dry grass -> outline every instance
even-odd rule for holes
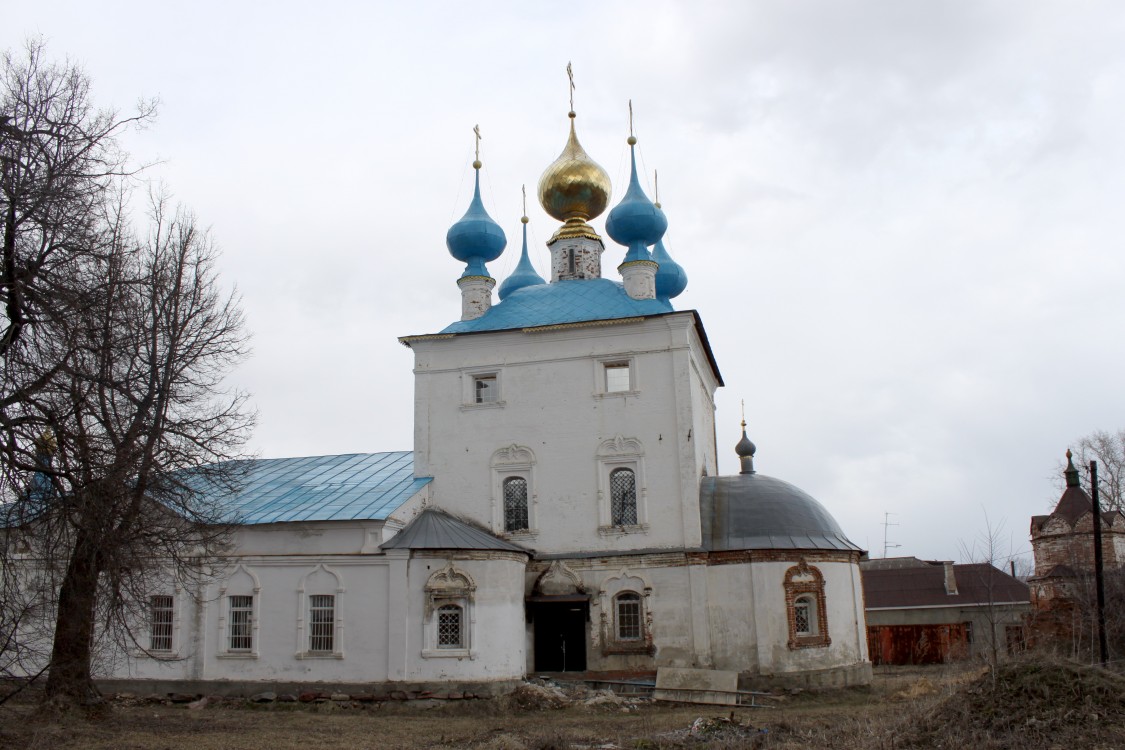
[[[576,748],[627,748],[636,750],[765,748],[773,750],[800,748],[858,748],[907,750],[911,748],[1063,748],[1067,750],[1125,747],[1125,679],[1070,665],[1023,662],[1003,668],[994,682],[978,669],[943,668],[879,671],[871,688],[800,694],[779,699],[775,708],[725,710],[716,706],[621,705],[611,700],[584,702],[535,701],[531,694],[490,701],[411,702],[340,706],[336,704],[269,704],[263,707],[211,707],[193,711],[180,706],[121,704],[100,719],[37,720],[34,704],[5,705],[0,711],[0,747],[108,750],[308,750],[312,748],[472,748],[476,750],[572,750]],[[699,723],[695,735],[688,731],[698,717],[723,719]]]

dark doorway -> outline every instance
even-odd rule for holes
[[[586,637],[589,605],[588,601],[537,601],[532,603],[533,613],[535,672],[585,671],[586,667]]]

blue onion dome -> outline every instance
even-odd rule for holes
[[[683,292],[687,285],[688,279],[686,272],[679,264],[675,262],[667,251],[661,238],[655,245],[652,254],[652,259],[659,264],[655,279],[656,295],[658,299],[668,300],[677,296]]]
[[[521,257],[514,271],[501,284],[498,290],[498,295],[501,301],[514,291],[530,286],[545,284],[545,280],[536,272],[529,259],[527,239],[527,229],[528,217],[524,216],[520,218],[523,225],[523,241]]]
[[[586,223],[602,214],[608,205],[611,193],[611,185],[608,173],[588,155],[578,141],[575,128],[575,114],[572,110],[568,115],[571,119],[569,138],[561,154],[543,173],[538,184],[538,198],[545,211],[554,218],[565,223],[555,234],[549,243],[561,238],[584,237],[599,239],[597,233]]]
[[[448,230],[446,240],[448,250],[453,257],[468,264],[462,277],[473,276],[490,276],[484,263],[494,260],[500,256],[506,246],[506,237],[502,229],[487,213],[481,200],[479,180],[481,161],[473,162],[475,173],[475,185],[473,199],[465,215]]]
[[[635,154],[636,137],[630,136],[631,176],[629,186],[621,202],[609,212],[606,223],[606,231],[614,241],[629,248],[625,258],[625,262],[645,260],[653,260],[647,248],[660,240],[667,229],[667,220],[661,209],[650,200],[640,186],[637,174]]]

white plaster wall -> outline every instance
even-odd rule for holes
[[[163,661],[136,654],[114,666],[111,676],[167,679],[174,678],[220,680],[266,680],[366,682],[386,680],[388,672],[389,562],[384,556],[306,556],[242,556],[228,571],[232,577],[249,575],[260,584],[255,595],[254,655],[230,655],[227,651],[226,626],[220,627],[220,618],[225,619],[227,602],[219,594],[226,581],[217,581],[206,586],[198,604],[182,590],[176,594],[177,620],[174,635],[174,661]],[[308,593],[332,593],[336,594],[337,646],[341,656],[300,656],[307,648],[307,633],[299,639],[299,619],[305,618]],[[303,595],[298,592],[304,578],[318,569],[321,564],[339,576],[340,591],[307,589]],[[247,591],[230,589],[232,593],[251,593]]]
[[[535,454],[531,523],[539,533],[525,542],[532,548],[554,552],[695,546],[699,541],[698,480],[706,460],[713,474],[713,405],[707,404],[716,386],[694,327],[694,315],[685,312],[624,324],[571,328],[533,333],[497,332],[411,342],[416,354],[415,472],[435,477],[431,490],[434,505],[471,518],[497,531],[490,458],[497,449],[514,444],[529,447]],[[640,502],[647,529],[622,536],[599,534],[598,445],[618,435],[640,440],[644,448]],[[627,394],[600,395],[601,361],[630,358],[634,363],[635,390]],[[500,373],[500,402],[487,405],[465,404],[473,374]]]

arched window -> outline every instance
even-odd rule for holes
[[[611,524],[615,526],[637,525],[637,503],[635,474],[633,470],[625,468],[619,468],[612,471],[610,475],[611,513]]]
[[[640,595],[634,592],[624,592],[615,596],[616,634],[619,641],[640,641],[643,637],[643,630],[642,605]]]
[[[463,626],[463,608],[458,605],[448,604],[440,607],[437,613],[437,648],[442,649],[464,649]]]
[[[504,529],[508,532],[525,530],[529,529],[528,502],[528,495],[527,480],[523,477],[515,476],[506,478],[503,482],[504,520]]]
[[[790,649],[798,649],[830,646],[831,642],[828,631],[824,576],[819,569],[810,565],[802,558],[797,565],[790,568],[785,572],[784,581],[789,636],[788,645]]]

